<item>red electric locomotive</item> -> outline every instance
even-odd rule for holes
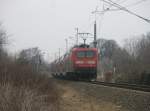
[[[69,53],[67,53],[63,56],[51,64],[51,69],[52,73],[54,76],[70,78],[77,79],[86,79],[90,80],[98,78],[97,77],[97,72],[98,56],[98,52],[97,48],[91,48],[87,45],[83,44],[85,45],[76,46],[71,49]]]

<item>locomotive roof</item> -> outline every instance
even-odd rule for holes
[[[71,52],[74,51],[78,51],[91,50],[97,51],[97,48],[91,47],[89,45],[85,44],[79,44],[81,45],[77,45],[71,48],[69,52],[65,53],[64,55],[57,59],[52,62],[53,63],[57,63],[58,62],[66,56]]]
[[[97,48],[91,47],[89,45],[85,44],[82,44],[74,46],[71,50],[73,51],[78,50],[90,50],[88,49],[93,50],[97,50]]]
[[[92,48],[73,48],[72,51],[76,51],[83,50],[92,50],[96,51],[97,49],[98,48],[94,48],[90,47]]]

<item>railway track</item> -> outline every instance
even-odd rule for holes
[[[123,88],[128,89],[141,91],[150,92],[150,86],[144,85],[131,84],[123,83],[109,83],[97,81],[93,81],[89,83],[99,85],[101,85],[113,87]]]
[[[139,85],[135,84],[121,83],[112,83],[104,82],[96,81],[92,81],[88,82],[90,81],[80,80],[74,80],[58,77],[60,78],[56,77],[55,78],[69,81],[83,82],[86,83],[98,85],[102,85],[111,87],[115,87],[128,89],[142,91],[146,92],[150,92],[150,86],[146,85]]]

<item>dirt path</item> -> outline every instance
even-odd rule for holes
[[[61,95],[60,110],[63,111],[128,111],[124,109],[121,109],[123,108],[119,105],[117,105],[111,102],[100,100],[101,101],[96,101],[98,100],[97,98],[92,96],[89,92],[85,92],[84,89],[78,90],[75,89],[71,86],[65,83],[59,83],[61,84],[57,84],[60,91],[61,91]]]

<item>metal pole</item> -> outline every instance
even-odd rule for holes
[[[39,69],[39,53],[37,56],[37,69],[36,69],[38,73]]]
[[[66,43],[66,54],[68,51],[68,39],[65,39]]]
[[[84,39],[84,46],[86,43],[86,39],[84,37],[83,41]]]
[[[60,47],[59,49],[59,62],[60,60]]]
[[[75,28],[76,32],[76,45],[78,45],[78,28]]]
[[[96,39],[97,41],[97,33],[96,29],[97,31],[96,21],[95,19],[94,28],[94,46],[96,49],[97,43]]]

